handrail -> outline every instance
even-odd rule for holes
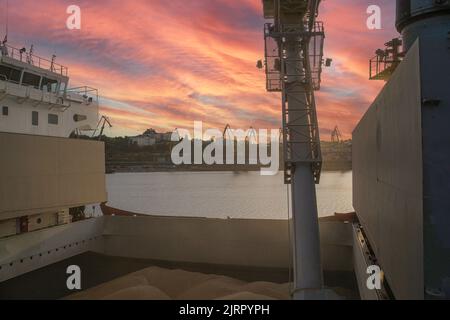
[[[90,96],[94,96],[91,98],[95,98],[95,101],[98,102],[99,98],[98,89],[87,86],[83,86],[79,87],[69,88],[65,90],[61,90],[58,92],[50,92],[52,93],[56,95],[56,96],[63,97],[64,94],[68,93],[72,93],[76,94],[81,95],[88,100]],[[37,90],[44,92],[45,92],[45,88],[36,88],[32,86],[21,84],[20,83],[13,80],[7,79],[6,75],[0,74],[0,78],[4,78],[0,80],[10,83],[17,84],[26,87],[32,87]]]
[[[83,97],[88,98],[93,95],[94,96],[96,100],[94,101],[98,102],[99,98],[98,91],[98,89],[87,86],[82,86],[80,87],[69,88],[65,91],[68,93],[74,93],[76,94],[83,95]]]
[[[50,94],[58,99],[63,99],[62,102],[67,98],[65,93],[72,93],[77,94],[83,97],[83,100],[86,105],[90,105],[93,102],[98,103],[98,90],[93,88],[87,87],[80,87],[78,88],[67,89],[66,91],[62,90],[58,92],[50,92]],[[7,84],[10,83],[16,84],[20,86],[25,87],[25,96],[29,98],[30,92],[30,88],[41,92],[43,100],[43,96],[47,93],[45,89],[41,89],[26,85],[15,82],[17,81],[10,80],[4,75],[0,74],[0,78],[3,78],[4,80],[0,79],[5,82],[5,85],[3,90],[7,90],[8,86]],[[87,95],[92,92],[95,92],[95,94]]]
[[[35,66],[42,69],[48,70],[55,73],[59,74],[63,76],[68,76],[68,68],[62,65],[55,63],[55,62],[27,52],[23,49],[19,49],[5,44],[0,46],[2,49],[6,48],[6,52],[3,52],[3,50],[0,50],[0,54],[3,56],[9,57],[15,60]]]
[[[369,60],[369,79],[372,80],[378,80],[385,79],[383,78],[387,75],[383,75],[383,73],[389,71],[389,72],[393,72],[393,68],[396,68],[401,61],[402,60],[395,60],[390,57],[381,57],[377,55],[375,56]]]

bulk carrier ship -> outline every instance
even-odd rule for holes
[[[89,299],[308,299],[448,299],[450,282],[448,197],[450,176],[448,171],[450,54],[449,46],[450,8],[448,1],[416,0],[397,0],[397,28],[402,34],[405,48],[400,52],[392,47],[397,41],[392,41],[385,50],[377,51],[373,78],[387,81],[385,86],[358,125],[353,134],[354,200],[355,214],[337,215],[322,219],[293,211],[295,221],[228,219],[144,216],[112,209],[103,204],[104,216],[72,222],[70,213],[73,208],[106,202],[104,155],[104,143],[67,138],[76,130],[93,130],[98,120],[98,94],[88,87],[69,89],[67,68],[4,44],[0,62],[0,98],[2,109],[0,126],[0,298]],[[264,16],[273,20],[264,27],[265,38],[275,46],[266,56],[268,87],[276,91],[284,91],[283,102],[289,108],[290,83],[307,86],[308,81],[299,82],[298,68],[286,68],[290,60],[297,64],[309,64],[305,55],[293,56],[305,48],[298,50],[299,40],[286,44],[286,37],[304,37],[307,32],[323,38],[325,29],[314,21],[320,1],[308,0],[263,0]],[[315,148],[308,165],[299,165],[300,159],[286,164],[286,183],[296,180],[298,172],[309,173],[316,183],[320,178],[320,151]],[[82,270],[81,290],[73,292],[67,285],[67,268],[76,265]],[[381,287],[368,287],[369,269],[377,265],[382,271]],[[285,141],[295,142],[295,135],[288,135],[294,124],[285,129]],[[298,234],[306,220],[312,228]],[[298,259],[304,251],[313,259]]]
[[[286,221],[264,220],[216,219],[149,216],[138,215],[109,208],[106,204],[104,142],[69,138],[76,133],[95,130],[99,120],[98,91],[90,87],[69,88],[68,67],[57,64],[54,59],[45,59],[25,50],[12,47],[5,43],[2,47],[0,61],[0,86],[2,113],[0,120],[1,177],[0,232],[0,299],[52,299],[69,297],[75,299],[121,298],[146,299],[164,299],[267,298],[290,299],[289,273],[290,265],[290,247]],[[357,297],[351,263],[351,239],[341,236],[349,231],[351,225],[341,222],[323,222],[325,237],[323,242],[327,255],[326,268],[332,283],[345,289],[347,295]],[[67,269],[74,264],[82,269],[82,292],[75,293],[67,288]],[[100,204],[106,215],[87,219],[74,219],[73,213],[80,208]]]

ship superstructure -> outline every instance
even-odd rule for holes
[[[87,205],[99,203],[106,200],[104,159],[104,143],[77,139],[69,139],[69,135],[85,130],[94,130],[98,121],[98,91],[88,87],[69,88],[68,68],[55,62],[55,55],[50,60],[34,55],[33,50],[19,49],[10,46],[4,41],[0,46],[0,148],[1,152],[0,171],[0,280],[23,273],[23,269],[15,267],[11,259],[27,250],[32,245],[40,245],[28,241],[22,236],[33,231],[69,224],[73,219],[73,212],[77,212]],[[11,248],[6,240],[16,236],[21,242],[19,247]],[[10,268],[2,265],[6,260]],[[37,268],[40,264],[35,264],[31,269]]]
[[[98,120],[98,93],[97,89],[86,87],[69,88],[68,68],[55,62],[55,56],[50,60],[42,58],[33,54],[32,50],[18,49],[3,43],[0,48],[0,101],[1,105],[0,126],[0,131],[4,132],[61,137],[67,137],[76,130],[91,130],[95,128]]]

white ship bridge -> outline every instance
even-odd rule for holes
[[[69,88],[68,68],[55,62],[55,56],[50,60],[42,58],[33,54],[33,50],[20,49],[4,44],[0,46],[0,131],[4,132],[63,137],[68,137],[72,132],[80,130],[94,130],[98,121],[98,93],[97,89],[86,87]]]

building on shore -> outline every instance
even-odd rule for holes
[[[155,131],[157,130],[152,129],[148,129],[141,135],[133,137],[129,137],[132,144],[136,144],[140,147],[152,146],[160,143],[169,142],[171,141],[171,137],[172,133],[171,132],[163,133],[159,133]]]

